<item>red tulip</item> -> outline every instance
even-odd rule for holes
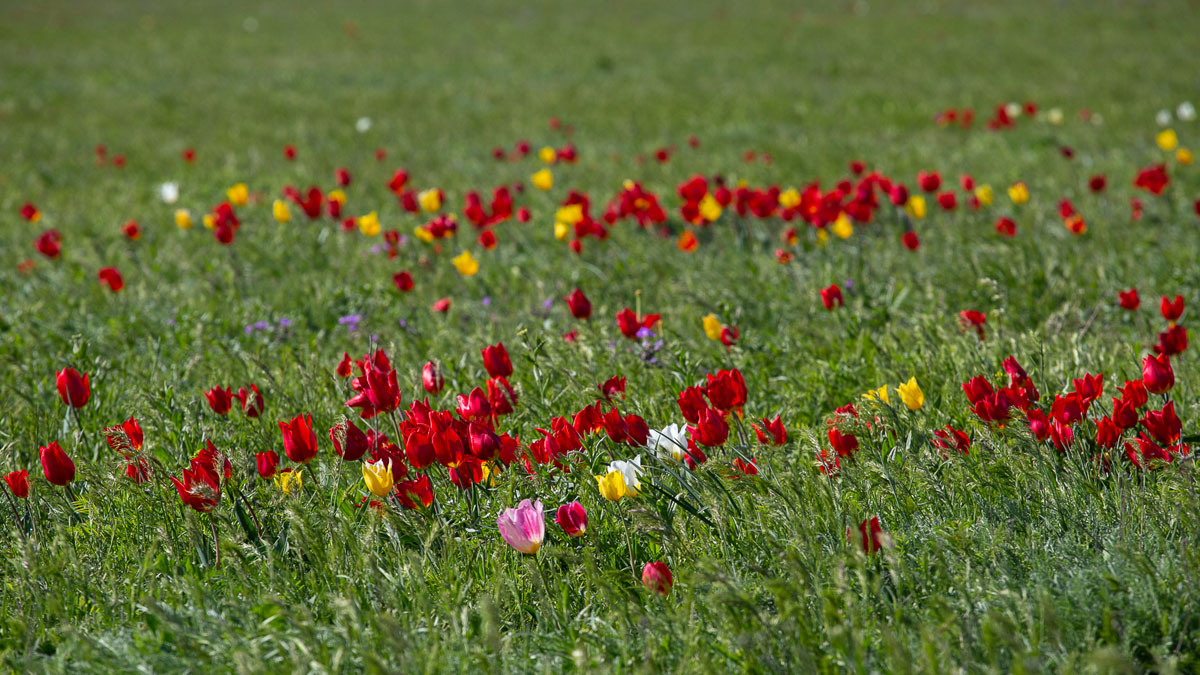
[[[27,498],[29,493],[28,474],[25,470],[11,472],[5,475],[4,479],[13,495],[19,498]]]
[[[1165,320],[1172,322],[1177,321],[1181,316],[1185,308],[1185,302],[1182,296],[1176,295],[1173,301],[1164,295],[1161,299],[1160,306],[1161,313]]]
[[[655,324],[660,320],[661,314],[654,314],[639,316],[630,309],[626,308],[617,313],[616,318],[619,329],[623,336],[631,340],[638,339],[643,330],[650,331]]]
[[[434,361],[429,361],[423,366],[422,373],[422,386],[430,395],[438,395],[444,386],[444,379],[440,373],[437,366]]]
[[[273,450],[269,450],[264,452],[256,453],[256,467],[260,476],[265,479],[271,479],[276,473],[280,459],[277,453]]]
[[[1080,379],[1073,379],[1073,383],[1074,391],[1078,394],[1082,401],[1085,410],[1090,404],[1101,396],[1103,391],[1103,374],[1095,375],[1085,374],[1084,378]]]
[[[491,378],[502,377],[507,377],[513,375],[513,368],[508,353],[502,342],[492,346],[484,347],[481,352],[485,368]]]
[[[182,157],[186,163],[194,163],[196,155],[195,150],[190,147],[185,149],[182,153]]]
[[[65,486],[72,482],[75,477],[75,465],[71,458],[62,450],[57,441],[53,441],[48,446],[39,448],[40,458],[47,481],[54,485]]]
[[[941,177],[939,172],[935,171],[933,172],[919,171],[917,175],[917,183],[924,192],[932,193],[938,190],[941,185]]]
[[[433,303],[432,307],[431,307],[434,312],[442,313],[446,313],[450,310],[451,300],[448,298],[443,298]]]
[[[679,394],[677,401],[682,414],[685,420],[693,424],[698,423],[700,412],[708,406],[706,390],[701,387],[688,387]]]
[[[1106,178],[1104,174],[1099,174],[1091,177],[1089,181],[1089,188],[1092,192],[1097,193],[1104,191],[1106,184]]]
[[[246,417],[251,418],[258,418],[264,410],[264,401],[262,396],[255,384],[251,384],[251,389],[239,388],[238,392],[232,396],[239,400],[242,410]]]
[[[719,411],[728,412],[741,409],[747,401],[747,391],[744,379],[739,370],[720,370],[715,376],[711,373],[707,375],[707,384],[705,393],[714,408]]]
[[[909,230],[902,234],[901,241],[903,245],[906,249],[914,251],[918,249],[920,245],[919,239],[915,231]]]
[[[224,388],[217,386],[204,393],[211,409],[219,415],[226,415],[230,410],[232,406],[232,392],[231,388]]]
[[[1146,391],[1155,394],[1164,394],[1174,386],[1175,379],[1172,367],[1168,356],[1161,354],[1156,356],[1150,355],[1143,358],[1143,381]]]
[[[351,176],[349,172],[346,168],[338,168],[335,172],[335,180],[339,186],[349,186],[351,182]]]
[[[100,269],[97,276],[100,283],[109,287],[112,292],[120,292],[124,287],[124,280],[118,269],[114,267],[106,267]]]
[[[1137,187],[1147,191],[1156,196],[1161,194],[1169,182],[1169,178],[1167,173],[1165,164],[1160,164],[1142,169],[1135,178],[1134,185]]]
[[[583,535],[586,531],[588,523],[586,510],[577,500],[568,504],[561,505],[556,512],[555,520],[562,528],[567,535],[571,537],[578,537]]]
[[[20,216],[27,221],[35,223],[40,219],[41,213],[32,202],[27,202],[20,208]]]
[[[590,318],[592,311],[592,305],[590,301],[580,289],[576,288],[569,295],[564,298],[572,315],[578,319],[585,320]]]
[[[1140,299],[1136,286],[1127,291],[1119,291],[1118,294],[1119,305],[1123,308],[1130,311],[1134,311],[1138,309],[1140,305]]]
[[[123,453],[141,449],[144,441],[144,434],[137,420],[132,416],[119,425],[104,429],[107,444],[114,450]]]
[[[947,191],[938,194],[937,197],[938,204],[946,211],[951,211],[955,209],[957,205],[957,198],[955,193]]]
[[[182,470],[182,480],[173,476],[171,478],[183,503],[199,512],[206,513],[212,511],[220,500],[220,485],[218,479],[211,473],[195,466],[193,461],[193,467]]]
[[[1136,380],[1127,381],[1121,390],[1122,394],[1122,400],[1127,403],[1135,409],[1139,409],[1147,404],[1148,400],[1147,392],[1144,381],[1141,378]]]
[[[60,232],[55,229],[49,229],[40,235],[35,242],[35,246],[39,252],[46,257],[52,259],[57,259],[61,253],[61,245],[62,237]]]
[[[414,282],[411,273],[407,271],[401,271],[392,276],[393,283],[398,290],[402,292],[407,292],[412,290],[414,286]]]
[[[296,155],[296,150],[294,146],[290,144],[284,146],[283,151],[284,158],[289,161],[295,160]]]
[[[602,395],[606,400],[611,401],[614,395],[619,394],[624,398],[626,387],[626,378],[623,376],[616,376],[614,375],[604,382],[598,385],[598,387]]]
[[[881,548],[882,544],[881,540],[882,530],[879,518],[876,516],[867,520],[863,520],[858,527],[860,536],[857,542],[861,551],[866,555],[870,555],[876,552]],[[847,538],[854,543],[856,541],[851,529],[847,528]]]
[[[972,327],[976,330],[978,337],[982,342],[985,338],[984,326],[986,325],[986,315],[979,311],[975,310],[965,310],[959,313],[961,325]]]
[[[1097,432],[1096,441],[1099,446],[1106,449],[1110,449],[1116,445],[1120,438],[1122,430],[1110,417],[1102,417],[1097,422]]]
[[[141,238],[141,229],[139,224],[135,221],[129,221],[122,226],[122,232],[130,241],[135,241]]]
[[[722,327],[720,335],[720,341],[722,345],[728,348],[734,346],[737,342],[740,336],[738,328],[734,326],[727,325]]]
[[[966,433],[947,424],[944,429],[934,431],[935,438],[930,440],[937,447],[946,450],[955,450],[965,455],[969,454],[970,439]]]
[[[841,290],[835,283],[830,286],[820,290],[820,296],[825,309],[832,311],[836,306],[840,307],[844,306],[844,299]]]
[[[1155,352],[1169,356],[1173,356],[1181,353],[1187,350],[1188,346],[1188,339],[1186,329],[1182,325],[1174,324],[1166,331],[1158,334],[1159,341],[1153,348]]]
[[[624,419],[627,435],[626,442],[632,446],[637,447],[644,447],[647,443],[649,439],[649,429],[648,425],[643,418],[635,414],[629,414]]]
[[[1113,398],[1113,411],[1111,418],[1119,429],[1130,429],[1137,425],[1139,420],[1137,413],[1137,407],[1132,404],[1128,401],[1121,399]]]
[[[657,593],[665,596],[669,594],[673,586],[673,577],[669,568],[666,563],[659,561],[657,562],[649,562],[645,564],[642,574],[642,581],[643,585]]]
[[[995,230],[1004,237],[1015,237],[1017,227],[1015,221],[1007,217],[1000,217],[995,224]]]
[[[433,503],[433,497],[429,475],[424,475],[415,480],[397,482],[394,489],[395,495],[404,507],[410,509],[427,508]]]
[[[909,198],[909,192],[907,187],[903,184],[897,182],[892,188],[889,193],[889,199],[894,206],[901,207],[905,206]]]
[[[778,414],[774,420],[769,420],[766,418],[762,418],[759,423],[753,424],[757,438],[760,443],[776,446],[781,446],[785,444],[787,439],[786,430],[782,424],[780,416]]]
[[[294,462],[302,464],[309,462],[318,454],[317,438],[312,428],[311,415],[298,415],[289,422],[278,422],[283,438],[285,453],[288,458]]]
[[[85,373],[82,376],[72,368],[67,368],[57,373],[56,382],[57,391],[63,403],[73,408],[81,408],[86,405],[90,397],[90,388],[89,375]]]
[[[707,447],[717,447],[723,445],[729,437],[729,427],[724,418],[718,411],[710,408],[705,408],[699,411],[699,417],[695,425],[689,425],[687,428],[691,437],[697,444]]]
[[[851,434],[843,434],[837,427],[830,427],[827,435],[830,445],[839,457],[850,457],[859,449],[859,443],[857,437]]]
[[[333,444],[336,453],[345,461],[351,462],[360,460],[368,449],[370,444],[367,435],[350,420],[346,420],[337,424],[329,430],[328,436]]]
[[[1148,411],[1141,421],[1143,428],[1152,435],[1159,444],[1165,446],[1170,446],[1179,442],[1181,434],[1181,422],[1176,413],[1173,401],[1168,403],[1159,411]]]
[[[481,388],[476,387],[467,395],[457,395],[457,413],[465,420],[482,420],[491,416],[492,412],[491,406],[487,397]]]
[[[1038,409],[1035,409],[1028,412],[1026,416],[1030,433],[1039,441],[1043,442],[1049,438],[1051,434],[1050,422],[1043,411]]]

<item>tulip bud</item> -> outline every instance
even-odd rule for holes
[[[66,486],[74,480],[75,474],[75,466],[71,458],[62,450],[57,441],[53,441],[49,446],[39,448],[40,457],[46,479],[53,485]]]
[[[669,568],[666,563],[659,561],[645,564],[642,574],[642,582],[644,586],[664,596],[669,594],[673,586],[673,577]]]
[[[90,388],[89,375],[85,373],[82,376],[72,368],[67,368],[57,373],[56,384],[58,393],[64,404],[74,408],[82,408],[88,401],[90,397]]]
[[[437,395],[444,388],[444,379],[440,373],[435,362],[429,361],[424,366],[422,370],[422,385],[427,392],[432,395]]]
[[[1147,355],[1143,361],[1143,381],[1146,389],[1149,393],[1158,394],[1166,393],[1174,386],[1175,380],[1169,357],[1164,354],[1155,356]]]

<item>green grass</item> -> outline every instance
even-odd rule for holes
[[[3,3],[0,47],[0,473],[29,469],[33,531],[25,535],[0,503],[0,662],[15,671],[688,671],[1033,672],[1194,671],[1200,668],[1200,509],[1194,460],[1139,473],[1118,457],[1111,474],[1096,474],[1087,442],[1062,456],[1019,430],[991,431],[971,414],[959,384],[979,373],[996,380],[1004,356],[1017,355],[1048,402],[1085,372],[1107,374],[1105,403],[1163,329],[1156,298],[1176,294],[1198,303],[1200,168],[1171,165],[1172,184],[1138,224],[1128,218],[1135,171],[1160,160],[1154,112],[1199,99],[1193,64],[1200,19],[1188,3],[844,3],[797,8],[773,3],[340,3],[337,10],[286,3]],[[393,358],[407,403],[420,395],[420,366],[434,358],[447,380],[439,408],[486,380],[478,349],[500,340],[511,350],[520,404],[499,427],[533,441],[539,428],[596,400],[595,384],[619,373],[630,383],[621,410],[644,416],[653,429],[681,420],[675,396],[709,372],[737,366],[748,381],[747,419],[782,414],[790,441],[778,449],[732,442],[695,473],[642,455],[657,491],[606,504],[592,479],[610,457],[636,454],[593,437],[578,468],[526,480],[517,466],[468,500],[434,467],[439,512],[362,513],[330,492],[359,478],[358,467],[339,466],[323,431],[346,416],[347,384],[333,374],[338,359],[380,346]],[[675,186],[696,172],[785,187],[841,180],[852,158],[913,185],[916,170],[939,169],[950,186],[965,172],[997,189],[994,207],[946,214],[931,203],[916,253],[901,248],[895,214],[820,248],[807,227],[790,267],[774,262],[784,224],[721,218],[692,255],[626,222],[576,256],[552,236],[553,211],[572,188],[589,192],[596,216],[627,177],[658,193],[680,231]],[[401,210],[385,185],[395,167],[407,167],[416,186],[444,188],[449,209],[461,209],[464,192],[529,179],[538,161],[494,162],[491,147],[561,145],[549,117],[574,125],[579,164],[554,167],[555,188],[517,195],[534,221],[499,225],[500,247],[482,252],[466,230],[439,255],[413,237],[392,262],[331,221],[274,223],[269,206],[284,184],[332,186],[335,167],[350,168],[349,214],[377,209],[384,226],[408,233],[422,221]],[[222,560],[216,564],[208,518],[183,509],[165,475],[142,487],[128,482],[100,430],[134,415],[144,426],[148,452],[175,476],[208,438],[228,454],[263,535],[229,488],[215,514]],[[926,392],[924,409],[881,408],[856,460],[828,479],[813,461],[834,408],[913,376]],[[494,516],[528,496],[552,507],[579,498],[592,522],[585,538],[569,540],[552,521],[537,563],[503,544]],[[254,452],[283,449],[276,421],[311,412],[323,449],[301,494],[286,495],[254,474]],[[232,247],[220,247],[205,228],[176,229],[173,209],[207,212],[239,180],[258,194]],[[664,316],[658,363],[648,363],[618,334],[612,315],[637,303]],[[202,391],[253,382],[265,392],[266,411],[260,420],[212,414]],[[1064,110],[1062,126],[1026,121],[1002,134],[981,129],[993,106],[1012,99]],[[42,478],[37,449],[55,439],[77,460],[76,506]],[[1196,434],[1198,379],[1191,351],[1176,358],[1174,399],[1187,436]],[[69,365],[91,374],[94,390],[78,424],[55,395],[55,372]],[[877,514],[892,545],[867,558],[846,542],[845,530]],[[972,432],[971,455],[943,459],[928,438],[946,423]],[[668,561],[677,583],[665,599],[646,592],[636,574],[650,560]],[[700,319],[711,311],[742,332],[731,352],[704,337]],[[936,112],[969,105],[978,111],[973,131],[935,128]],[[580,285],[596,305],[590,325],[572,320],[560,298]],[[45,226],[64,232],[62,260],[42,260],[31,243]],[[736,454],[755,454],[763,475],[734,482],[723,477]],[[988,311],[988,339],[982,343],[956,323],[961,309]],[[1088,220],[1087,235],[1072,237],[1056,212],[1068,196]],[[853,279],[843,310],[825,312],[817,289]],[[459,278],[447,259],[462,248],[475,250],[481,273]],[[96,284],[97,269],[117,265],[128,285],[117,295]],[[1117,290],[1139,287],[1144,307],[1132,315],[1116,306]],[[129,158],[125,169],[95,166],[96,143]],[[1031,202],[1014,209],[1003,189],[1017,179],[1030,185]],[[991,227],[1002,212],[1018,220],[1018,237],[1001,240]],[[1176,123],[1182,144],[1200,150],[1200,122]],[[671,143],[680,149],[668,165],[633,160]],[[287,317],[291,329],[246,335],[245,325]],[[402,296],[390,282],[396,270],[412,269],[417,288]],[[160,203],[157,185],[179,180],[180,204]],[[134,218],[145,227],[139,242],[125,241],[119,225]],[[36,227],[16,215],[28,199],[45,213]],[[1092,196],[1086,180],[1106,172],[1110,190]],[[743,162],[746,150],[771,153],[772,164]],[[337,323],[349,313],[364,317],[356,334]],[[454,299],[446,317],[428,309],[441,296]],[[1102,124],[1080,121],[1081,107],[1100,113]],[[294,164],[280,158],[285,143],[298,146]]]

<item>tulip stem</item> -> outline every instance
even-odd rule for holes
[[[221,563],[221,554],[218,535],[214,516],[210,514],[209,517],[209,521],[214,544],[215,552],[216,556],[214,566],[219,567]]]
[[[552,610],[554,607],[554,603],[544,576],[540,559],[535,552],[533,556],[535,563],[535,567],[541,585],[547,601]],[[558,616],[557,611],[553,611],[552,615],[556,626],[561,630],[562,626]]]
[[[632,573],[636,576],[637,572],[631,540],[631,536],[627,519],[623,519],[623,521],[625,536],[629,558],[629,562]]]
[[[14,515],[15,522],[23,537],[27,536],[22,522],[21,521],[11,490],[4,489],[6,496]]]

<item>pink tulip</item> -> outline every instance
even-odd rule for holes
[[[531,555],[536,553],[540,547],[545,534],[545,519],[542,503],[538,501],[531,503],[529,499],[522,500],[516,509],[507,509],[498,516],[497,523],[502,537],[510,546],[522,553]]]

